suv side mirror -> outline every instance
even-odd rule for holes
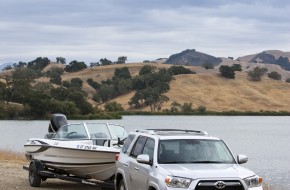
[[[137,158],[137,162],[140,163],[151,165],[151,161],[150,160],[149,155],[145,154],[140,154],[142,155],[138,155]]]
[[[238,155],[237,156],[237,160],[239,164],[242,164],[247,162],[248,161],[248,157],[246,155],[240,154]]]

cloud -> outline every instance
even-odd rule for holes
[[[69,61],[76,59],[87,62],[97,61],[101,58],[105,57],[114,61],[119,56],[124,55],[128,56],[128,61],[142,61],[146,59],[152,60],[161,57],[168,57],[172,54],[187,49],[193,49],[217,56],[240,56],[259,52],[268,49],[278,49],[286,51],[289,46],[290,17],[288,15],[290,4],[288,0],[267,0],[262,2],[257,0],[243,0],[239,1],[229,0],[178,0],[145,0],[141,1],[131,0],[61,0],[51,0],[47,1],[41,0],[8,0],[0,3],[0,63],[12,61],[30,61],[40,56],[47,57],[54,61],[57,56],[63,56]]]

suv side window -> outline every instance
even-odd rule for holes
[[[127,151],[130,145],[135,137],[135,135],[133,134],[132,134],[128,135],[128,137],[126,139],[122,148],[122,153],[127,153]]]
[[[141,154],[145,154],[149,155],[149,157],[151,161],[153,160],[153,156],[154,152],[155,143],[154,139],[150,138],[148,138],[144,147],[143,153]]]
[[[141,136],[140,136],[136,142],[132,151],[130,155],[130,156],[135,157],[135,158],[143,152],[145,142],[146,142],[147,137]]]

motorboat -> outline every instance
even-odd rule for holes
[[[30,138],[24,146],[26,151],[26,156],[29,161],[38,160],[43,166],[41,167],[59,174],[73,175],[78,177],[82,177],[88,179],[107,180],[114,176],[115,170],[115,157],[120,151],[123,141],[127,137],[127,133],[123,126],[110,123],[103,123],[87,122],[68,124],[64,115],[60,114],[54,114],[49,125],[49,133],[43,138]]]

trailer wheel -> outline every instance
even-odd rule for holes
[[[30,186],[35,187],[39,187],[41,183],[41,176],[39,174],[39,169],[38,165],[36,161],[32,161],[30,164],[29,169],[29,180]]]

